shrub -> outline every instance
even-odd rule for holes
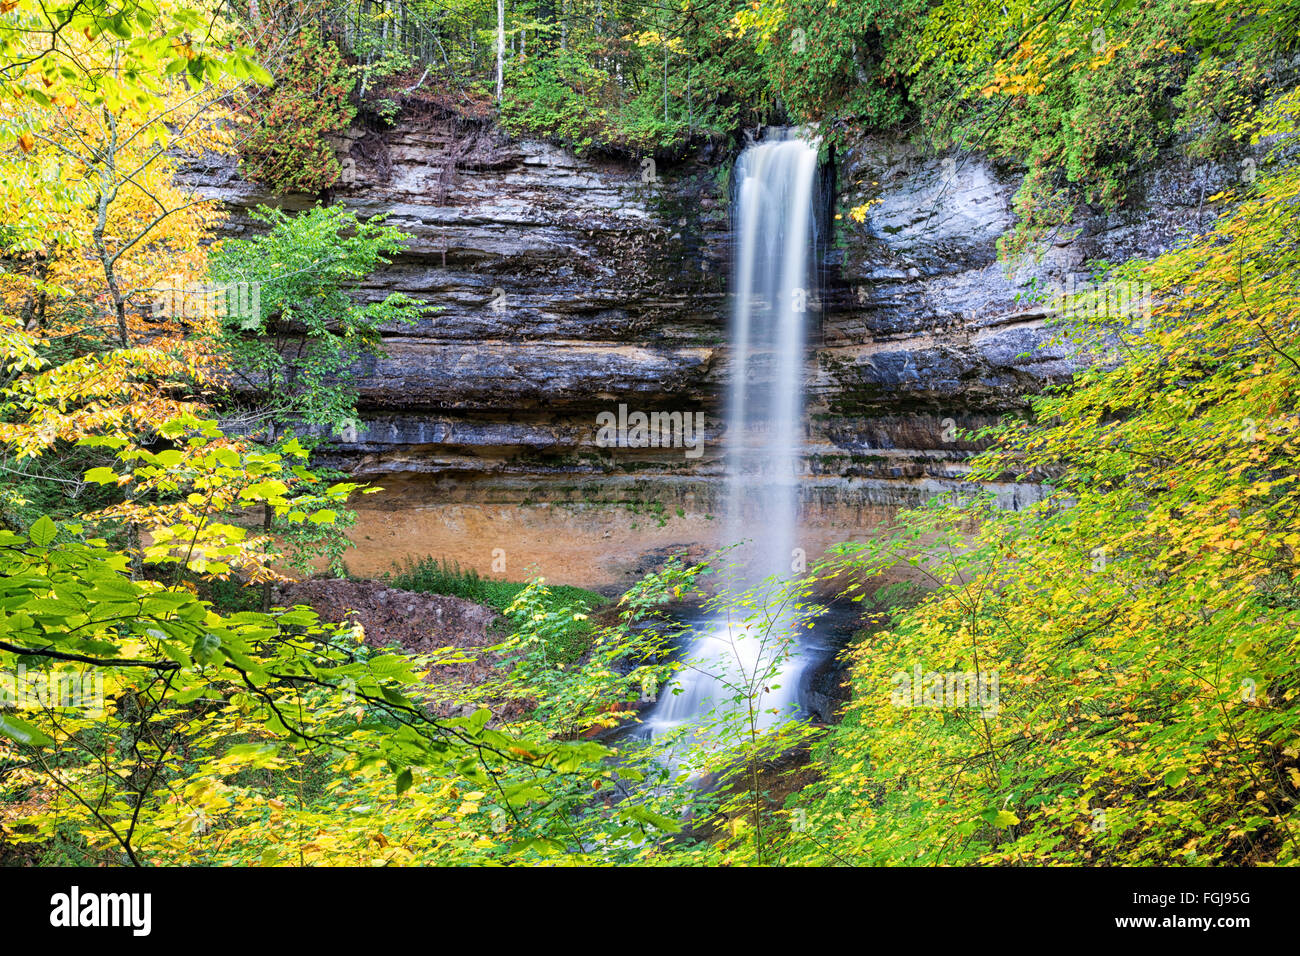
[[[250,112],[254,127],[243,151],[243,170],[248,176],[280,192],[319,192],[337,183],[342,168],[328,137],[346,128],[357,112],[349,100],[354,84],[352,71],[337,48],[331,41],[322,41],[313,30],[297,35],[294,46],[272,91],[252,103]]]

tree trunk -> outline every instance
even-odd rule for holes
[[[267,581],[262,583],[261,606],[262,613],[267,613],[270,611],[272,596],[272,581]],[[272,506],[268,503],[264,503],[264,510],[262,527],[265,534],[269,535],[271,531],[273,516]]]
[[[267,581],[262,584],[261,605],[262,612],[267,614],[270,610],[272,597],[272,581]],[[262,527],[265,534],[270,535],[273,521],[273,509],[268,501],[264,506]],[[273,449],[277,438],[278,428],[273,420],[268,427],[269,438],[268,447]]]
[[[663,89],[664,121],[666,124],[669,120],[668,64],[668,48],[666,40],[663,45]]]
[[[503,72],[505,45],[504,20],[504,0],[497,0],[497,49],[496,72],[496,100],[499,105],[503,98],[504,87],[503,80]]]

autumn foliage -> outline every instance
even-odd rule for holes
[[[308,30],[293,37],[292,48],[272,90],[254,97],[250,110],[251,131],[242,149],[243,169],[252,178],[283,192],[317,193],[338,183],[342,168],[329,136],[344,131],[356,112],[349,99],[355,82],[336,45]]]

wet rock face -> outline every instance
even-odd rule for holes
[[[346,177],[333,196],[364,215],[382,214],[413,237],[406,252],[363,290],[374,299],[398,290],[441,308],[418,326],[389,329],[386,355],[360,367],[363,425],[332,445],[330,461],[359,475],[422,476],[426,505],[478,483],[480,498],[502,501],[582,500],[616,480],[635,480],[639,495],[674,502],[698,491],[700,519],[716,504],[727,359],[727,279],[733,239],[728,209],[728,177],[739,143],[713,145],[676,164],[578,157],[550,144],[512,141],[489,129],[433,118],[380,134],[353,132],[340,143]],[[925,158],[894,138],[864,135],[833,156],[834,208],[844,216],[822,224],[821,288],[810,303],[805,496],[811,515],[838,515],[848,525],[924,499],[961,475],[972,448],[955,440],[956,428],[979,426],[1025,406],[1024,396],[1071,373],[1069,355],[1049,347],[1042,285],[1088,279],[1088,262],[1155,254],[1208,214],[1200,199],[1225,185],[1234,170],[1161,164],[1144,177],[1132,207],[1109,216],[1084,214],[1036,257],[1007,266],[997,261],[996,240],[1012,226],[1010,203],[1020,179],[970,155]],[[705,412],[706,453],[686,457],[681,448],[609,448],[597,443],[596,415],[624,403],[632,410]],[[239,177],[230,162],[190,169],[190,181],[231,208],[228,235],[251,229],[246,210],[271,198]],[[853,222],[846,210],[870,201],[864,223]],[[707,538],[698,528],[681,532],[684,544]],[[280,204],[301,208],[313,199],[287,196]]]
[[[1105,216],[1083,208],[1076,221],[1035,253],[1009,265],[997,260],[997,240],[1012,227],[1011,201],[1020,177],[1001,172],[977,157],[959,154],[925,158],[893,138],[866,135],[840,154],[839,192],[846,208],[872,201],[864,224],[841,220],[840,242],[827,255],[834,277],[826,296],[825,331],[813,393],[833,412],[848,415],[861,412],[893,414],[914,406],[955,416],[1024,407],[1024,396],[1068,375],[1072,366],[1066,351],[1048,346],[1049,288],[1088,283],[1093,262],[1155,255],[1170,248],[1183,233],[1210,218],[1202,198],[1232,181],[1231,167],[1202,166],[1194,170],[1171,156],[1144,176],[1129,207]]]
[[[345,180],[333,196],[364,216],[386,214],[390,223],[413,236],[404,254],[366,286],[363,294],[377,300],[396,290],[439,306],[436,314],[414,326],[391,328],[386,357],[364,366],[363,401],[371,410],[479,409],[533,411],[539,406],[594,406],[604,394],[642,403],[708,393],[712,358],[725,339],[724,306],[727,215],[708,152],[673,172],[671,181],[636,163],[582,160],[550,144],[497,140],[467,156],[459,144],[470,134],[436,121],[427,128],[384,133],[385,170],[367,161],[355,145],[344,144]],[[239,178],[232,164],[221,163],[193,171],[192,181],[208,194],[225,200],[233,212],[225,232],[237,236],[252,228],[245,211],[262,201],[300,208],[309,204],[308,197],[272,198]]]

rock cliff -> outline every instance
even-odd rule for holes
[[[330,460],[386,489],[364,500],[351,566],[373,574],[405,554],[443,554],[479,570],[519,578],[533,565],[557,580],[613,588],[679,546],[700,552],[716,545],[723,397],[727,371],[727,279],[732,241],[727,178],[740,143],[707,145],[677,163],[583,158],[547,143],[513,141],[493,130],[434,115],[384,132],[353,131],[339,143],[346,176],[333,197],[364,215],[382,214],[413,237],[405,254],[366,286],[368,297],[401,291],[441,307],[419,326],[390,329],[385,356],[363,367],[362,427],[331,445]],[[1032,295],[1046,283],[1088,278],[1088,262],[1155,254],[1208,214],[1201,201],[1227,181],[1232,169],[1188,166],[1171,158],[1148,171],[1132,207],[1111,215],[1084,215],[1037,255],[1009,269],[996,259],[996,241],[1011,225],[1010,201],[1018,179],[970,155],[924,158],[895,138],[866,135],[835,152],[823,173],[827,186],[819,252],[820,287],[809,302],[808,428],[803,515],[809,555],[835,540],[861,537],[899,508],[932,496],[959,480],[971,448],[955,440],[955,429],[987,423],[1024,406],[1024,395],[1070,373],[1069,356],[1045,345],[1047,308]],[[704,412],[705,450],[695,458],[680,448],[608,448],[597,444],[596,416],[624,404],[633,411]],[[232,163],[217,160],[189,171],[192,184],[229,205],[228,236],[250,229],[247,210],[261,201],[301,207],[308,197],[272,198],[239,177]],[[1009,507],[1033,489],[998,490]],[[870,200],[860,224],[845,212]]]

